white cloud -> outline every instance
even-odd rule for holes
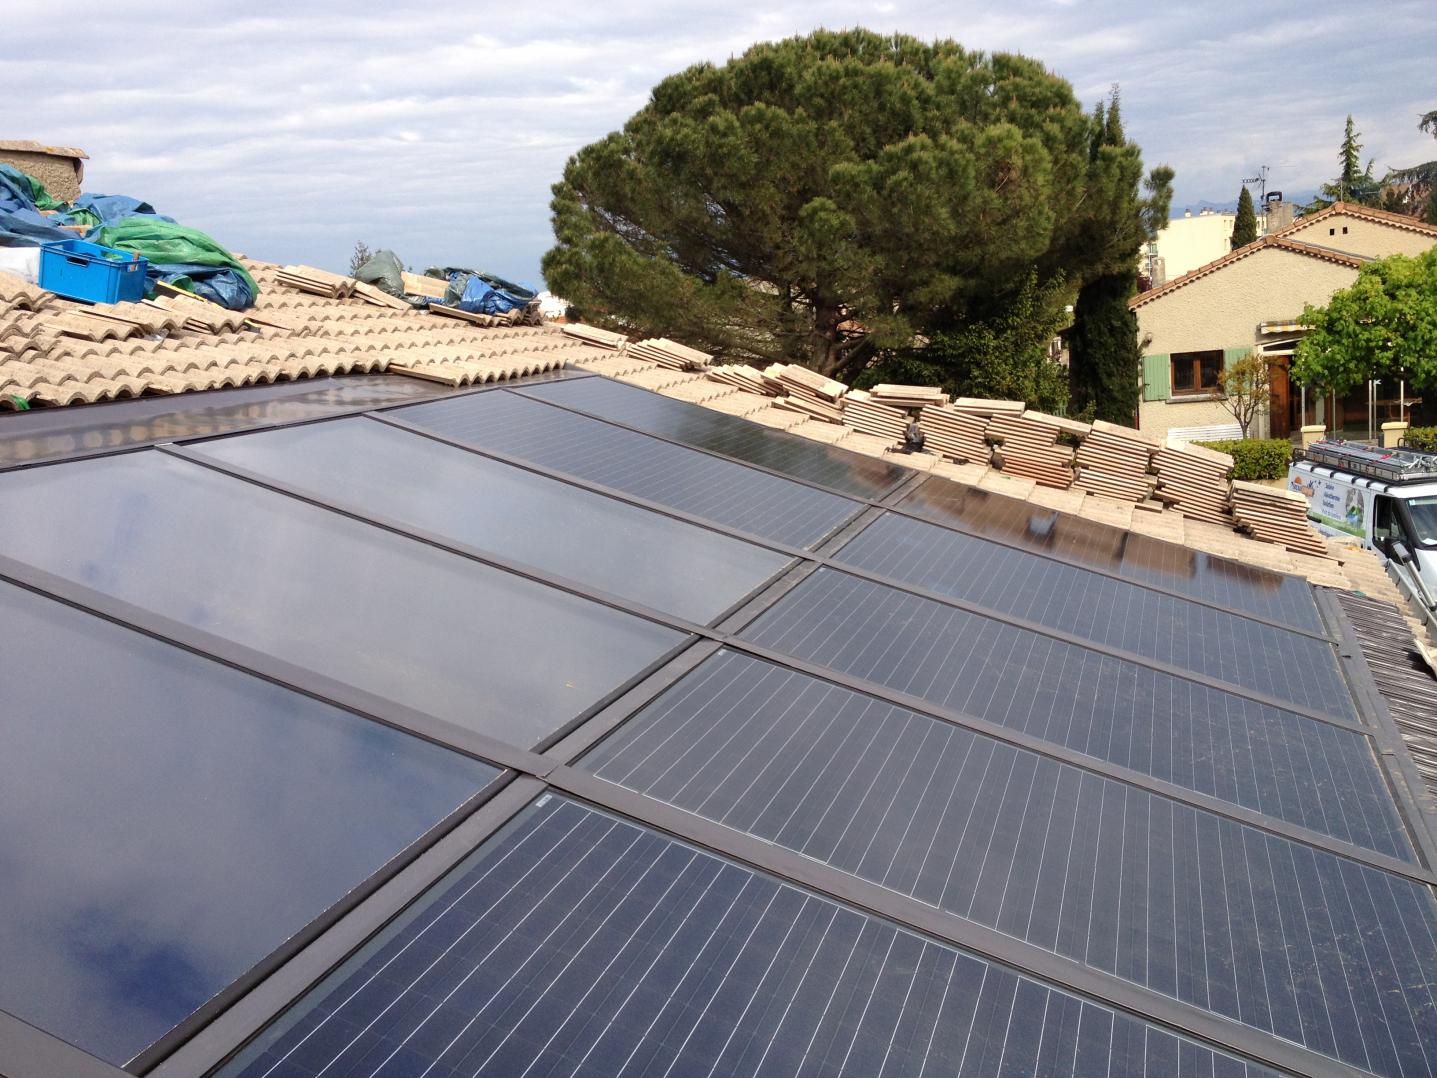
[[[392,246],[410,263],[469,263],[533,282],[547,242],[549,190],[572,151],[618,127],[644,103],[655,81],[696,61],[721,62],[752,44],[814,29],[813,8],[791,2],[744,2],[560,4],[509,11],[465,5],[423,10],[366,0],[337,8],[230,0],[200,6],[171,0],[101,12],[76,0],[11,2],[0,47],[0,98],[9,103],[3,135],[79,145],[88,150],[87,188],[134,195],[254,256],[340,267],[356,240]],[[840,0],[823,8],[823,24],[955,38],[972,49],[1024,51],[1066,77],[1089,105],[1119,82],[1127,127],[1150,163],[1167,162],[1178,170],[1178,203],[1230,198],[1259,164],[1273,165],[1272,186],[1311,189],[1331,174],[1345,116],[1351,111],[1378,169],[1437,158],[1437,144],[1415,130],[1417,115],[1437,105],[1429,69],[1437,38],[1424,0],[1398,0],[1374,14],[1333,0],[1276,0],[1266,5],[1153,5],[1130,0],[1022,0],[999,11],[987,4]],[[105,46],[103,57],[74,47],[76,26]]]

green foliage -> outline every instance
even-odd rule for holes
[[[882,383],[939,385],[951,395],[1025,401],[1029,407],[1051,413],[1063,413],[1069,398],[1068,371],[1048,355],[1048,345],[1067,321],[1062,302],[1065,293],[1060,281],[1041,286],[1036,271],[1030,271],[1016,294],[987,317],[975,318],[951,330],[936,333],[919,348],[900,350],[869,367],[854,380],[859,389]]]
[[[1241,188],[1231,243],[1231,249],[1236,249],[1257,240],[1257,223],[1255,211],[1250,191],[1245,185]]]
[[[1402,378],[1422,389],[1437,390],[1437,247],[1415,257],[1398,255],[1363,265],[1353,286],[1335,293],[1326,308],[1306,307],[1300,321],[1314,328],[1297,344],[1291,374],[1298,382],[1342,395],[1373,378]]]
[[[1292,458],[1292,446],[1286,439],[1244,439],[1224,441],[1200,442],[1196,444],[1231,455],[1234,461],[1232,478],[1238,480],[1253,481],[1284,478]]]
[[[1219,380],[1223,393],[1222,405],[1239,423],[1244,440],[1249,435],[1252,422],[1267,406],[1271,397],[1271,374],[1268,359],[1249,351],[1225,367]]]
[[[1408,428],[1403,440],[1405,445],[1411,448],[1429,451],[1437,453],[1437,427]]]
[[[1031,267],[1045,287],[1062,276],[1076,284],[1128,242],[1130,229],[1115,211],[1131,209],[1132,198],[1111,205],[1090,152],[1101,131],[1083,111],[1066,81],[1021,55],[971,53],[955,43],[851,30],[758,44],[723,66],[699,64],[662,81],[624,128],[582,149],[569,161],[551,202],[556,243],[542,261],[547,285],[571,300],[581,317],[640,335],[666,335],[736,360],[803,362],[829,375],[850,378],[877,359],[912,347],[914,341],[983,318]]]
[[[358,241],[351,255],[349,265],[349,276],[354,277],[358,270],[368,262],[373,255],[372,251],[364,241]]]
[[[1141,348],[1137,336],[1137,318],[1126,305],[1137,289],[1136,266],[1138,251],[1167,219],[1174,173],[1167,167],[1154,168],[1144,181],[1139,148],[1123,136],[1118,94],[1114,89],[1106,108],[1099,104],[1089,153],[1090,209],[1083,235],[1096,269],[1085,277],[1077,295],[1070,338],[1070,381],[1073,404],[1081,410],[1091,406],[1097,417],[1126,425],[1132,424],[1137,410]]]
[[[1360,155],[1363,147],[1359,139],[1361,134],[1356,131],[1353,117],[1349,114],[1346,120],[1344,134],[1338,153],[1339,173],[1333,181],[1322,185],[1319,195],[1304,208],[1304,213],[1311,213],[1326,208],[1339,201],[1375,205],[1378,201],[1380,185],[1372,173],[1373,163],[1370,159],[1364,170],[1361,164]]]
[[[1136,292],[1136,271],[1130,268],[1092,280],[1079,291],[1074,313],[1074,325],[1069,337],[1071,391],[1074,406],[1080,410],[1091,406],[1096,418],[1131,426],[1138,409],[1139,377],[1142,352],[1137,334],[1137,316],[1128,306],[1128,301]]]

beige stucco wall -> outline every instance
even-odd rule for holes
[[[1323,306],[1338,289],[1349,286],[1357,277],[1357,269],[1269,246],[1136,308],[1140,340],[1152,339],[1142,347],[1145,354],[1162,354],[1253,345],[1256,341],[1259,322],[1282,321],[1297,318],[1306,303]]]
[[[1416,255],[1424,252],[1437,243],[1437,237],[1422,234],[1398,227],[1361,219],[1342,213],[1338,213],[1305,226],[1299,221],[1292,231],[1285,233],[1285,237],[1304,243],[1328,247],[1368,257],[1380,258],[1397,254]]]
[[[74,201],[81,194],[78,159],[42,153],[0,149],[0,163],[9,164],[39,180],[50,194],[66,202]]]
[[[1236,423],[1233,415],[1217,400],[1186,401],[1179,398],[1169,401],[1141,401],[1139,408],[1139,424],[1142,431],[1162,437],[1175,428],[1206,426]],[[1261,436],[1265,431],[1253,430],[1254,436]]]

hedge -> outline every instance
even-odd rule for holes
[[[1437,452],[1437,427],[1421,427],[1417,428],[1410,428],[1406,433],[1404,440],[1406,445],[1411,448]]]
[[[1233,479],[1246,481],[1277,479],[1285,477],[1292,458],[1292,446],[1286,439],[1246,439],[1226,441],[1200,442],[1196,444],[1231,455],[1234,461]]]

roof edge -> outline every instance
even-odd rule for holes
[[[1372,259],[1287,238],[1284,230],[1252,242],[1158,287],[1135,296],[1128,304],[1130,309],[1135,309],[1246,257],[1268,248],[1284,250],[1358,269]]]

